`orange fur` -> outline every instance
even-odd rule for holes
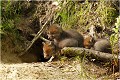
[[[53,45],[48,42],[44,43],[43,41],[43,51],[44,57],[45,59],[49,59],[55,52],[54,53],[55,49],[55,46]]]
[[[95,42],[93,38],[93,37],[88,34],[84,34],[83,37],[84,35],[84,43],[83,43],[85,48],[90,49],[92,46],[93,48],[93,46]]]

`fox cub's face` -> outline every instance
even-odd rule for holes
[[[45,59],[49,59],[55,52],[55,47],[53,43],[51,42],[43,42],[43,51],[44,57]]]
[[[60,37],[62,30],[62,28],[57,24],[52,24],[48,29],[47,34],[49,39],[53,40],[54,39],[58,39]]]
[[[95,42],[95,41],[92,36],[88,35],[84,35],[84,47],[88,49],[90,49],[92,46],[93,48],[93,46]]]

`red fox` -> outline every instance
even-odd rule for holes
[[[52,53],[56,52],[65,47],[84,47],[83,43],[84,39],[82,35],[76,31],[74,30],[66,30],[66,31],[61,28],[58,24],[52,24],[48,29],[47,34],[49,39],[53,41],[53,44],[45,43],[43,43],[44,47],[43,45],[44,56],[45,55],[44,57],[46,58],[50,58],[52,55]],[[54,46],[56,49],[56,50],[52,47]],[[48,55],[47,57],[45,56]],[[47,45],[47,49],[46,47]],[[53,50],[50,50],[51,49]]]
[[[83,34],[84,38],[84,43],[83,43],[85,48],[89,49],[92,48],[95,42],[94,38],[90,35],[88,33],[84,33],[86,34]]]
[[[47,59],[51,58],[53,56],[54,57],[55,52],[56,54],[55,45],[51,42],[42,42],[43,46],[43,50],[44,58]],[[52,60],[53,59],[49,60],[52,61]]]
[[[106,39],[99,39],[95,42],[94,47],[94,49],[98,51],[109,53],[112,53],[111,45],[109,41]]]
[[[64,30],[57,24],[52,24],[48,29],[47,34],[49,39],[53,40],[56,45],[58,45],[60,41],[61,41],[65,39],[72,39],[70,38],[77,40],[78,42],[78,46],[80,47],[84,47],[83,43],[84,39],[82,35],[76,31],[74,30]]]
[[[78,47],[78,41],[74,39],[70,38],[71,39],[65,39],[61,41],[60,41],[58,45],[56,45],[52,42],[45,42],[47,43],[43,42],[43,50],[44,58],[46,59],[50,59],[49,58],[51,59],[48,61],[52,61],[52,59],[56,56],[54,55],[58,53],[57,52],[61,50],[62,48],[67,47]],[[51,58],[50,58],[50,57],[51,57]]]
[[[111,45],[109,41],[110,40],[104,39],[97,39],[95,40],[92,36],[87,33],[82,35],[84,36],[84,47],[89,49],[92,48],[95,50],[108,53],[112,53]]]

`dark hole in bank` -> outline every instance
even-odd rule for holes
[[[42,45],[43,40],[39,39],[37,39],[30,49],[23,55],[19,57],[22,59],[22,62],[29,62],[27,63],[34,62],[45,62],[49,60],[50,59],[45,59],[43,53],[43,43]],[[27,40],[32,41],[32,40],[34,37],[30,35],[27,35]]]

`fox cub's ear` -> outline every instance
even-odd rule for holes
[[[61,33],[63,30],[61,26],[57,24],[56,25],[58,28]]]
[[[52,24],[48,27],[49,30],[47,31],[51,30],[49,31],[56,29],[54,30],[59,30],[57,31],[62,32],[62,27],[58,24],[54,24],[56,23]]]

